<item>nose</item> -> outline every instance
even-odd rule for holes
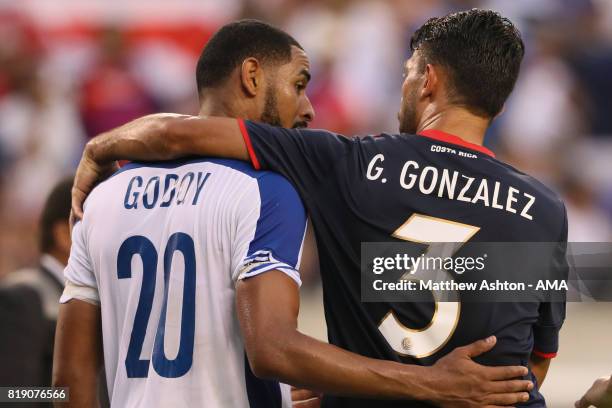
[[[305,98],[304,105],[302,110],[301,119],[302,120],[306,122],[310,122],[314,120],[315,114],[314,109],[308,97],[306,96]]]

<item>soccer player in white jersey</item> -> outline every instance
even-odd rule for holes
[[[112,406],[120,407],[278,407],[291,405],[288,392],[278,381],[330,393],[356,396],[462,402],[464,406],[477,406],[491,393],[511,395],[527,386],[525,381],[496,381],[524,375],[525,367],[482,367],[468,358],[491,349],[495,341],[481,341],[457,350],[432,367],[418,367],[363,357],[306,336],[296,330],[299,300],[300,268],[307,216],[295,190],[285,179],[275,173],[254,171],[248,164],[222,159],[189,159],[180,162],[130,163],[96,188],[87,200],[83,219],[73,228],[73,246],[65,276],[67,280],[58,324],[54,370],[54,386],[70,386],[70,407],[95,406],[96,376],[103,361]],[[285,33],[260,22],[242,21],[225,26],[208,43],[198,63],[197,76],[202,115],[239,116],[286,127],[306,125],[315,114],[304,92],[310,76],[308,59],[298,43]]]

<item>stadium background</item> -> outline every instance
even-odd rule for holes
[[[346,134],[396,131],[402,63],[408,55],[410,34],[429,17],[472,7],[494,8],[513,20],[521,30],[528,49],[519,81],[505,111],[488,133],[486,143],[502,159],[554,186],[564,198],[568,209],[570,241],[610,241],[612,237],[612,17],[611,0],[445,0],[175,0],[171,2],[159,0],[110,2],[102,0],[22,0],[0,2],[0,277],[37,260],[36,227],[42,203],[54,182],[74,171],[84,144],[92,136],[144,114],[161,111],[193,114],[197,112],[194,72],[196,60],[204,43],[220,25],[238,18],[259,18],[284,28],[299,40],[311,58],[313,78],[308,92],[317,114],[313,125]],[[569,406],[596,377],[612,373],[612,304],[569,304],[567,324],[563,330],[559,357],[554,361],[543,389],[552,407]],[[319,337],[325,337],[318,277],[306,277],[301,320],[302,329]]]

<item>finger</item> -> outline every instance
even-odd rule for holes
[[[297,388],[291,390],[291,394],[293,402],[294,401],[302,401],[317,397],[319,397],[319,394],[310,390],[304,389],[297,389]]]
[[[69,219],[69,224],[71,232],[74,226],[78,220],[75,215],[74,211],[71,208]]]
[[[305,401],[293,402],[292,406],[295,408],[320,408],[321,404],[321,399],[319,398],[313,398]]]
[[[491,336],[489,337],[472,343],[466,346],[459,348],[460,351],[466,354],[469,358],[475,357],[488,351],[492,349],[496,343],[497,340],[495,336]]]
[[[101,177],[104,180],[110,177],[111,176],[123,166],[123,165],[118,162],[119,161],[114,161],[108,165]]]
[[[519,393],[507,393],[490,395],[486,399],[487,404],[496,405],[507,406],[513,404],[527,402],[529,399],[529,394],[525,392]]]
[[[75,221],[82,219],[83,215],[82,205],[84,196],[80,190],[73,188],[72,191],[71,208],[74,218],[75,216]]]
[[[528,373],[527,367],[521,366],[507,366],[503,367],[483,367],[483,372],[486,377],[491,380],[508,380],[526,376]]]
[[[487,384],[487,388],[493,393],[508,393],[530,391],[533,389],[534,385],[532,381],[524,380],[510,380],[508,381],[493,381]]]
[[[577,408],[587,408],[591,406],[591,405],[590,401],[585,397],[587,396],[583,396],[579,401],[576,401],[575,406]]]

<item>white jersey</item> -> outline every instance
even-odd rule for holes
[[[235,285],[238,280],[272,270],[280,270],[300,284],[298,269],[306,227],[305,211],[295,190],[284,178],[275,173],[254,171],[248,163],[217,159],[201,159],[175,162],[129,164],[94,190],[86,202],[84,220],[75,225],[70,260],[65,272],[68,285],[60,302],[76,299],[101,303],[104,357],[109,395],[113,407],[290,407],[289,390],[276,382],[260,380],[253,376],[246,358],[235,310]]]

